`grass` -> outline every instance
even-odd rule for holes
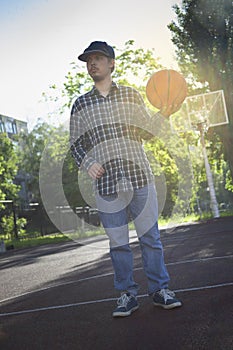
[[[67,234],[57,233],[49,235],[40,236],[38,232],[34,232],[34,234],[30,233],[29,235],[25,234],[18,239],[6,239],[2,236],[0,236],[0,239],[4,239],[6,247],[13,245],[15,249],[20,249],[30,247],[34,247],[39,245],[60,243],[72,241],[79,238],[87,238],[95,236],[104,234],[104,230],[102,227],[98,227],[87,231],[79,231],[69,234],[68,232]],[[205,219],[213,218],[211,213],[206,213],[202,216],[193,214],[182,218],[182,222],[196,222]],[[158,222],[160,227],[165,226],[170,222],[176,222],[175,220],[165,219],[161,217]],[[220,213],[221,217],[233,216],[233,211],[224,211]],[[129,225],[130,231],[135,229],[133,221]],[[177,222],[181,222],[181,221],[177,219]]]
[[[67,236],[63,234],[53,234],[51,235],[42,236],[34,237],[30,237],[22,239],[17,239],[13,238],[13,239],[4,240],[6,247],[10,247],[12,244],[14,247],[14,249],[20,249],[30,247],[34,247],[40,245],[49,244],[53,244],[58,243],[71,241],[71,239]]]
[[[50,244],[62,243],[76,240],[79,238],[86,238],[104,234],[104,230],[102,227],[98,227],[98,228],[91,230],[83,232],[82,230],[73,233],[69,233],[65,234],[61,233],[56,233],[48,235],[41,236],[39,232],[35,231],[34,233],[30,232],[30,234],[24,234],[19,236],[19,239],[14,238],[10,239],[11,238],[5,239],[4,236],[0,236],[0,240],[3,239],[6,247],[14,246],[14,249],[19,249],[33,247],[41,245]]]

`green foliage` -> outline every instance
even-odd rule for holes
[[[27,183],[28,188],[33,195],[31,201],[39,203],[41,208],[43,207],[43,203],[40,190],[39,181],[41,162],[42,158],[45,165],[42,175],[44,179],[49,179],[49,183],[54,187],[54,201],[59,205],[63,205],[56,189],[57,183],[57,173],[62,167],[63,177],[63,183],[64,191],[70,204],[72,207],[84,204],[78,189],[78,170],[70,154],[69,147],[69,133],[63,126],[55,127],[47,123],[38,122],[38,123],[28,135],[22,135],[23,151],[20,151],[19,158],[20,170],[29,175]]]
[[[181,68],[188,73],[192,72],[194,76],[198,76],[200,82],[208,82],[211,90],[218,90],[220,85],[222,88],[226,83],[232,92],[233,50],[233,8],[232,1],[226,0],[215,1],[211,0],[183,0],[181,6],[175,4],[174,9],[177,16],[178,23],[172,22],[169,26],[173,36],[172,40],[176,47],[177,57]],[[191,63],[189,66],[187,63]]]
[[[233,183],[230,171],[229,169],[226,173],[226,183],[225,188],[230,191],[233,192]]]
[[[54,128],[50,125],[46,123],[42,123],[38,122],[38,123],[30,133],[20,135],[22,144],[23,150],[18,150],[19,166],[21,171],[25,174],[27,174],[27,185],[28,189],[32,194],[31,201],[41,203],[40,199],[39,182],[39,172],[41,157],[47,143],[52,136],[52,132]]]
[[[179,179],[178,176],[178,170],[175,161],[169,153],[165,144],[160,140],[155,138],[149,142],[145,143],[145,149],[147,153],[154,174],[157,179],[164,174],[166,181],[166,187],[167,193],[165,205],[162,211],[161,215],[164,217],[168,217],[171,215],[173,207],[175,203],[177,195],[177,188]]]
[[[162,68],[161,64],[158,63],[158,57],[157,60],[154,56],[154,50],[145,50],[141,48],[135,48],[134,40],[130,40],[125,43],[124,49],[120,50],[115,49],[117,53],[120,52],[116,56],[116,65],[114,73],[113,78],[118,84],[130,85],[139,88],[148,80],[152,73]]]
[[[10,216],[4,216],[2,219],[2,229],[4,233],[4,236],[7,238],[13,239],[15,235],[14,229],[15,231],[13,215],[8,215]],[[17,231],[17,235],[20,235],[25,233],[25,228],[27,221],[25,218],[18,218],[16,219]]]
[[[201,89],[198,90],[196,84],[190,87],[193,95],[201,92],[205,92],[207,88],[211,91],[220,90],[224,90],[228,114],[230,122],[228,126],[218,127],[216,131],[220,137],[224,147],[223,151],[231,170],[231,177],[233,174],[233,154],[232,150],[233,138],[233,101],[232,97],[233,85],[233,3],[229,0],[222,0],[218,1],[214,0],[183,0],[181,5],[175,5],[174,10],[177,16],[177,22],[173,21],[168,27],[172,34],[172,40],[176,47],[177,60],[182,71],[186,77],[192,77],[191,81],[201,83]],[[228,189],[232,188],[228,185]]]
[[[0,133],[0,201],[10,200],[16,202],[18,198],[19,186],[14,184],[14,180],[18,170],[17,163],[18,159],[12,142],[5,133]],[[12,213],[12,204],[8,203],[0,202],[0,231],[5,235],[9,234],[10,235],[14,235],[14,221]],[[18,219],[18,224],[21,225],[22,220]],[[19,225],[18,230],[22,229]]]
[[[14,199],[17,197],[17,193],[19,189],[13,182],[13,178],[14,179],[17,172],[17,158],[12,141],[8,138],[6,134],[0,132],[0,200],[10,199]],[[1,207],[1,202],[0,205]]]

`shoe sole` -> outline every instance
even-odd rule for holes
[[[136,306],[130,310],[126,312],[117,312],[117,311],[113,313],[113,317],[123,317],[130,316],[132,312],[136,311],[139,307],[138,305]]]
[[[182,305],[182,303],[181,302],[177,302],[169,305],[166,305],[158,303],[153,302],[153,305],[156,306],[162,307],[164,309],[171,309],[179,307],[183,306]]]

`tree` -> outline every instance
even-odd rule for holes
[[[20,171],[26,175],[27,181],[27,190],[30,195],[30,202],[38,202],[41,204],[40,200],[39,181],[39,170],[41,158],[44,149],[46,144],[50,138],[52,133],[52,126],[46,123],[38,123],[28,135],[24,133],[20,135],[21,143],[21,148],[18,152],[19,166]]]
[[[224,89],[230,123],[228,126],[219,127],[215,130],[219,135],[223,143],[225,158],[228,160],[231,171],[231,175],[233,175],[233,154],[232,150],[233,138],[233,100],[232,96],[233,88],[233,4],[231,0],[183,0],[181,6],[175,4],[174,9],[177,16],[177,24],[174,20],[168,27],[172,33],[172,40],[176,47],[176,52],[179,65],[184,74],[187,76],[191,74],[200,82],[206,86],[212,91]]]
[[[53,232],[58,229],[53,224],[47,214],[48,214],[44,207],[43,201],[41,197],[40,184],[41,171],[40,170],[42,161],[46,161],[46,174],[43,174],[45,179],[49,179],[49,185],[54,197],[54,201],[58,207],[63,205],[63,203],[57,195],[56,186],[56,173],[60,166],[63,165],[64,183],[64,187],[67,197],[73,197],[76,199],[80,197],[79,193],[77,193],[75,183],[75,177],[72,171],[72,159],[67,166],[67,157],[68,133],[62,126],[55,127],[45,122],[39,120],[31,132],[20,135],[21,144],[21,148],[18,153],[19,162],[18,162],[20,171],[24,174],[27,180],[26,184],[29,195],[29,200],[31,205],[36,204],[33,208],[37,210],[23,212],[23,215],[28,217],[28,221],[27,230],[39,230],[43,233]],[[72,189],[66,185],[66,181],[73,183],[75,185]],[[53,210],[56,216],[56,206],[54,206]],[[77,177],[77,169],[73,167]]]
[[[19,189],[13,182],[14,179],[17,173],[17,158],[12,141],[8,138],[6,134],[0,132],[0,200],[12,199],[12,200],[17,198],[17,193]]]
[[[72,207],[75,207],[79,202],[79,205],[83,204],[80,193],[78,192],[77,175],[78,170],[68,150],[69,136],[68,132],[64,126],[55,127],[45,122],[40,123],[40,120],[30,133],[21,135],[21,141],[23,148],[19,154],[19,164],[20,170],[27,174],[27,184],[28,190],[31,194],[31,202],[38,202],[41,207],[43,207],[39,183],[40,179],[40,169],[42,158],[46,165],[44,176],[49,178],[51,183],[56,183],[56,172],[59,167],[62,166],[63,176],[63,184],[65,193]],[[59,198],[55,199],[58,205],[64,205]],[[56,190],[54,190],[54,196],[56,196]]]
[[[0,229],[5,235],[8,234],[13,235],[15,227],[14,226],[13,207],[18,199],[19,186],[13,183],[18,170],[17,165],[17,156],[14,147],[13,142],[8,138],[6,134],[0,132],[0,202],[0,219],[1,217],[0,225]],[[25,221],[19,218],[16,222],[19,228]],[[3,201],[13,201],[11,202],[5,202]]]

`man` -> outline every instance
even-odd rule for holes
[[[148,280],[148,294],[152,296],[154,305],[169,309],[181,306],[181,302],[177,300],[174,293],[168,289],[169,276],[164,261],[163,251],[158,226],[157,199],[153,175],[149,163],[142,146],[142,139],[148,137],[151,123],[153,122],[145,108],[141,95],[133,87],[119,86],[112,81],[111,75],[114,69],[115,61],[115,54],[113,48],[105,42],[95,41],[90,44],[78,58],[86,63],[88,72],[94,83],[92,90],[81,96],[74,102],[71,113],[70,130],[71,152],[79,168],[85,170],[95,182],[96,201],[101,221],[110,240],[110,254],[115,274],[114,281],[115,288],[121,293],[117,306],[113,313],[114,317],[129,315],[139,307],[137,299],[138,286],[133,277],[133,257],[129,242],[128,224],[129,214],[134,221],[141,249],[144,270]],[[163,112],[166,117],[175,111],[170,107]]]

